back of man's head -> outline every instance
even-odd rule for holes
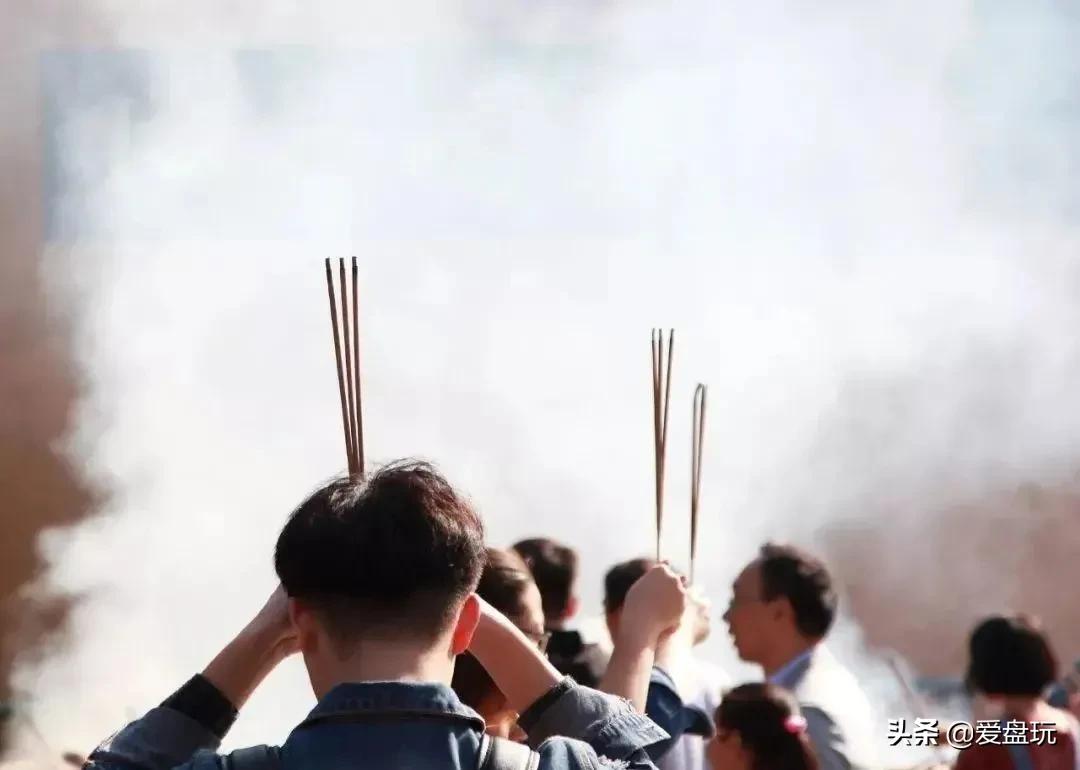
[[[574,614],[576,604],[573,593],[578,569],[578,555],[572,548],[547,538],[530,538],[517,543],[512,547],[523,559],[529,568],[541,594],[546,621],[549,626],[556,626]]]
[[[609,615],[621,611],[630,588],[647,572],[658,563],[654,560],[646,558],[637,558],[615,564],[606,574],[604,580],[604,604],[605,612]]]
[[[347,647],[361,638],[435,640],[453,625],[464,599],[475,589],[485,560],[482,522],[474,510],[433,467],[423,462],[400,461],[385,466],[365,479],[339,478],[319,489],[295,510],[278,537],[274,566],[287,595],[310,608],[339,647]]]
[[[795,627],[802,636],[815,639],[823,638],[831,627],[837,609],[837,596],[830,576],[823,562],[796,546],[768,543],[761,547],[759,558],[762,592],[762,598],[769,601],[784,597],[790,605]]]

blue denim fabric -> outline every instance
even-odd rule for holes
[[[242,751],[245,766],[255,765],[266,770],[332,770],[362,767],[366,770],[416,769],[473,770],[477,766],[483,722],[475,712],[461,703],[451,688],[440,684],[397,682],[369,682],[338,685],[323,697],[304,723],[295,728],[281,747],[255,747],[225,756],[214,753],[220,742],[217,736],[191,717],[168,707],[158,707],[120,731],[91,755],[89,770],[171,770],[219,770],[236,764]],[[577,685],[567,678],[556,693],[522,715],[522,725],[528,732],[530,745],[540,753],[540,770],[595,770],[608,767],[623,770],[653,770],[646,748],[669,737],[647,717],[635,712],[626,701]]]
[[[713,730],[710,716],[698,709],[684,704],[677,692],[675,684],[671,677],[662,669],[654,668],[651,676],[646,705],[646,715],[671,737],[648,746],[647,753],[653,761],[657,761],[666,754],[682,734],[692,734],[707,737],[711,736]]]

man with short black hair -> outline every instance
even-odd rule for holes
[[[578,686],[548,664],[534,642],[474,593],[484,560],[483,527],[474,509],[428,464],[402,461],[383,468],[364,481],[349,478],[332,481],[301,504],[287,522],[278,540],[274,563],[282,584],[252,621],[198,674],[160,706],[125,728],[92,753],[88,767],[97,770],[291,770],[303,768],[361,766],[368,770],[460,770],[518,768],[541,770],[590,770],[607,760],[634,770],[653,768],[645,748],[669,735],[621,700]],[[282,659],[300,650],[318,703],[281,747],[259,746],[221,756],[214,753],[247,697]],[[685,592],[678,575],[659,568],[644,578],[628,600],[635,630],[627,656],[639,662],[618,687],[619,693],[650,673],[656,644],[680,623],[685,610]],[[456,656],[467,650],[476,657],[519,716],[533,750],[484,735],[484,721],[449,689]]]
[[[575,592],[578,570],[578,555],[572,548],[548,538],[529,538],[514,544],[513,548],[526,562],[541,593],[547,630],[550,634],[547,650],[548,658],[559,671],[574,678],[577,682],[589,687],[597,687],[607,664],[607,655],[597,642],[586,640],[582,633],[570,626],[581,605]]]
[[[871,710],[866,697],[853,676],[822,645],[836,615],[837,597],[829,572],[821,561],[794,546],[766,543],[755,560],[744,568],[734,583],[731,601],[724,616],[740,658],[761,665],[768,681],[791,690],[800,702],[822,770],[852,770],[876,767]]]
[[[604,579],[604,607],[610,631],[612,625],[611,621],[621,609],[628,591],[641,576],[658,563],[655,559],[641,557],[614,564],[606,573]]]

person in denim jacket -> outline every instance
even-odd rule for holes
[[[87,761],[90,770],[212,770],[243,767],[294,769],[343,767],[469,770],[480,766],[484,721],[449,688],[456,656],[467,650],[483,665],[515,711],[543,770],[592,770],[605,767],[639,770],[654,768],[646,749],[670,736],[623,698],[590,690],[559,674],[530,639],[474,593],[484,559],[483,528],[477,512],[430,465],[400,461],[383,468],[365,480],[338,478],[317,491],[294,511],[278,538],[274,562],[281,584],[262,609],[206,667],[161,704],[99,746]],[[258,746],[223,755],[214,753],[248,697],[281,660],[298,650],[302,654],[318,704],[281,746]],[[612,693],[638,693],[650,679],[657,643],[678,626],[685,613],[686,587],[667,566],[658,566],[635,585],[628,598],[624,623],[631,624],[622,653],[625,675],[609,683]]]

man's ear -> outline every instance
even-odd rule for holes
[[[451,653],[456,656],[461,654],[467,650],[471,643],[480,618],[480,605],[476,595],[472,593],[465,600],[459,612],[451,640]]]
[[[559,621],[567,621],[575,616],[578,612],[580,608],[580,599],[576,596],[571,596],[568,601],[562,617]]]
[[[782,596],[770,602],[771,613],[774,619],[783,621],[795,626],[795,613],[789,599]]]
[[[296,630],[299,650],[303,653],[308,653],[316,651],[319,645],[319,635],[316,616],[313,610],[302,601],[294,598],[288,598],[288,612],[290,621]]]

